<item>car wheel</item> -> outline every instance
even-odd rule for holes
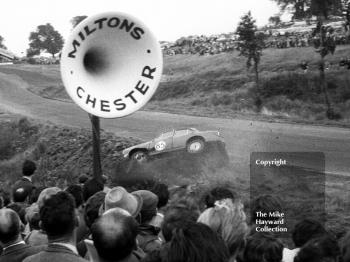
[[[147,152],[139,150],[140,151],[135,151],[133,154],[132,152],[131,159],[137,161],[139,163],[143,163],[147,161],[148,160],[148,156]]]
[[[205,143],[203,139],[200,138],[196,138],[191,140],[187,143],[187,152],[190,153],[199,153],[203,151],[204,149]]]

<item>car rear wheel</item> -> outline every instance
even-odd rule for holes
[[[187,152],[190,153],[199,153],[203,151],[204,149],[205,143],[203,139],[200,138],[196,138],[191,140],[187,143]]]
[[[148,156],[147,152],[140,150],[133,152],[131,156],[131,159],[137,161],[138,163],[142,163],[147,162],[148,158]]]

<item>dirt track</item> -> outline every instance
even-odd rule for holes
[[[140,111],[132,115],[121,119],[102,120],[101,126],[104,130],[113,132],[121,136],[132,136],[147,140],[153,138],[160,132],[174,128],[189,127],[195,127],[201,130],[220,130],[225,138],[231,161],[241,173],[249,172],[249,158],[251,152],[268,152],[272,151],[281,152],[288,151],[315,152],[324,152],[326,157],[326,172],[346,175],[350,174],[350,129],[332,127],[310,126],[280,123],[272,123],[256,121],[199,117],[152,112]],[[21,79],[14,75],[8,75],[0,73],[0,109],[12,112],[45,121],[49,121],[55,124],[90,128],[89,118],[76,104],[46,99],[35,95],[25,89],[27,84]],[[309,159],[307,165],[305,159],[296,159],[294,164],[302,166],[312,167],[313,160]]]

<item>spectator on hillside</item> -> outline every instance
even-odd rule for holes
[[[78,178],[78,182],[83,188],[83,186],[88,179],[89,181],[89,176],[86,174],[81,174]]]
[[[41,251],[45,247],[32,247],[24,243],[21,237],[21,224],[20,219],[16,212],[10,209],[4,208],[0,210],[0,243],[3,249],[3,253],[0,257],[0,262],[21,262],[27,257],[35,254]]]
[[[13,192],[13,202],[20,204],[23,208],[29,207],[28,206],[29,196],[29,192],[23,188],[21,186],[14,191]],[[32,193],[34,191],[33,189]]]
[[[152,220],[157,214],[158,197],[150,191],[144,190],[139,190],[134,192],[131,194],[141,196],[143,204],[140,213],[140,218],[139,233],[137,237],[139,247],[146,253],[148,253],[152,251],[160,248],[162,244],[162,240],[160,239],[158,235],[160,232],[160,228],[154,226],[150,224]]]
[[[286,262],[293,262],[294,258],[297,254],[302,246],[303,246],[310,240],[317,237],[323,236],[328,234],[326,230],[321,223],[313,219],[304,219],[297,223],[294,228],[292,234],[292,239],[296,248],[292,250],[285,248],[283,252],[283,261]]]
[[[198,219],[198,221],[207,225],[215,232],[219,234],[225,242],[229,250],[231,259],[235,260],[238,254],[244,250],[245,242],[249,230],[248,226],[246,222],[246,216],[243,210],[243,206],[240,201],[236,200],[233,204],[229,199],[224,199],[226,200],[217,201],[214,207],[207,209],[202,213]]]
[[[264,233],[256,233],[248,238],[245,249],[243,255],[243,261],[246,262],[281,262],[282,260],[283,246],[282,242],[278,239],[274,238],[273,235]]]
[[[29,160],[27,160],[23,163],[22,168],[22,173],[23,175],[21,179],[15,182],[15,183],[12,188],[12,192],[14,192],[19,188],[23,188],[27,195],[30,195],[32,191],[35,187],[32,182],[32,177],[36,170],[36,164],[33,162]]]
[[[76,239],[75,230],[78,225],[78,218],[75,212],[75,203],[73,198],[69,193],[62,191],[50,196],[43,201],[43,204],[40,208],[40,212],[41,226],[48,236],[49,244],[46,249],[38,254],[27,258],[24,262],[57,262],[55,261],[79,262],[86,261],[78,255],[76,247]]]
[[[100,191],[103,191],[104,187],[105,186],[94,178],[91,178],[84,183],[83,188],[83,198],[84,202],[88,200],[88,198],[95,194],[96,193]]]
[[[206,225],[201,223],[190,222],[182,228],[175,229],[171,241],[165,245],[164,249],[165,254],[161,256],[163,262],[177,262],[182,261],[191,262],[195,262],[199,261],[204,262],[227,262],[229,259],[229,253],[225,244],[221,238]]]
[[[328,234],[324,236],[312,239],[305,244],[300,250],[294,259],[294,262],[338,262],[341,254],[339,246],[335,238]]]
[[[116,262],[120,261],[127,262],[138,262],[141,258],[136,256],[134,252],[137,246],[136,242],[136,238],[138,231],[138,224],[136,221],[127,211],[120,208],[112,208],[107,211],[92,225],[91,229],[93,242],[98,254],[98,262]]]
[[[77,184],[75,185],[71,185],[67,187],[65,191],[71,194],[73,197],[75,201],[76,210],[79,215],[79,226],[77,229],[77,242],[80,242],[84,237],[87,234],[88,230],[85,223],[84,218],[84,209],[83,204],[84,206],[83,195],[83,191],[81,186]]]

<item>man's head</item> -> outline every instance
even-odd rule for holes
[[[123,259],[129,256],[134,249],[136,245],[136,237],[138,233],[138,225],[135,219],[126,211],[120,208],[114,208],[107,211],[99,218],[94,223],[91,228],[92,237],[97,251],[100,258],[106,261],[118,261]]]
[[[311,219],[304,219],[296,224],[293,231],[292,236],[293,241],[296,247],[300,247],[302,246],[311,239],[320,236],[327,234],[326,230],[321,223],[315,220]]]
[[[214,187],[210,192],[206,194],[205,199],[205,203],[207,208],[212,207],[214,207],[215,202],[219,200],[228,199],[232,199],[230,200],[234,201],[235,197],[234,193],[229,189],[225,187]]]
[[[229,253],[225,244],[221,237],[208,227],[206,224],[190,222],[182,228],[178,228],[174,230],[172,239],[166,246],[168,250],[164,261],[169,262],[185,261],[190,262],[202,261],[203,262],[209,262],[213,261],[218,262],[224,262],[228,261]]]
[[[24,164],[23,162],[22,170],[22,174],[25,176],[29,176],[33,175],[36,169],[36,165],[33,161],[27,160],[25,160]]]
[[[26,201],[29,196],[29,191],[22,187],[21,187],[14,190],[13,195],[13,201],[15,202],[22,203]]]
[[[46,231],[49,240],[52,241],[56,239],[64,239],[72,238],[74,230],[77,225],[77,219],[75,211],[75,203],[73,197],[68,193],[64,191],[61,191],[57,193],[52,195],[44,200],[43,204],[40,208],[41,227]]]
[[[281,212],[282,210],[282,204],[280,200],[280,199],[270,195],[261,195],[252,202],[251,211],[251,223],[254,224],[257,218],[258,218],[256,213],[259,212],[266,213],[278,211]],[[271,220],[273,220],[272,217]]]
[[[305,244],[300,250],[294,259],[294,262],[335,262],[339,261],[340,254],[341,254],[339,245],[334,237],[328,234],[317,238],[312,239]]]
[[[263,261],[274,262],[281,262],[283,253],[283,246],[282,242],[278,239],[269,234],[262,234],[258,233],[260,234],[255,234],[248,238],[246,246],[244,251],[243,258],[244,262],[259,262]]]
[[[139,191],[135,191],[131,194],[140,196],[142,199],[143,204],[140,212],[141,216],[140,222],[143,224],[149,222],[157,213],[157,209],[158,199],[157,195],[147,190],[137,190]]]
[[[71,194],[73,197],[75,201],[75,204],[77,208],[81,206],[84,203],[83,198],[83,191],[81,186],[79,185],[69,185],[65,191]]]
[[[2,246],[6,246],[13,243],[14,242],[19,239],[20,234],[21,230],[21,225],[19,217],[16,212],[10,209],[4,208],[0,210],[0,242]]]
[[[160,208],[161,208],[167,205],[169,198],[170,192],[169,194],[168,186],[162,183],[157,183],[151,190],[152,192],[158,196],[158,203],[157,207]]]
[[[104,187],[104,185],[95,179],[93,178],[86,181],[83,186],[83,197],[84,201],[87,201],[89,197],[90,197],[96,193],[100,191],[103,191]]]

